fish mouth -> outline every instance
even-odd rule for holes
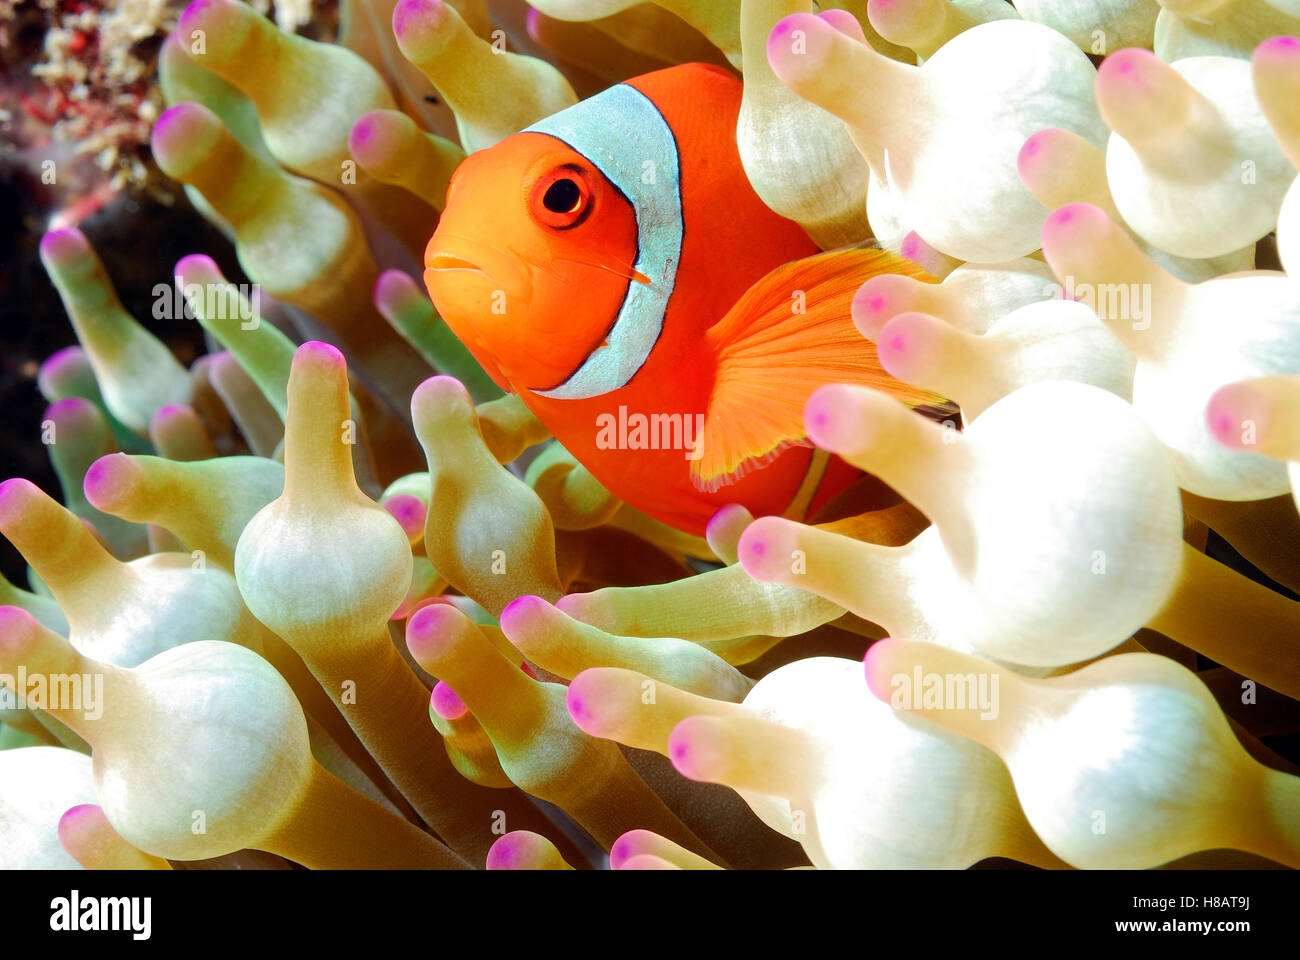
[[[436,253],[430,256],[426,256],[425,265],[427,269],[440,271],[461,270],[467,270],[479,272],[485,272],[481,266],[469,260],[454,255],[443,253]]]
[[[514,300],[527,301],[531,293],[531,270],[527,262],[507,246],[490,244],[453,234],[447,234],[437,231],[425,251],[424,262],[427,276],[455,274],[476,274],[496,284]]]

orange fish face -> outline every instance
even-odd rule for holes
[[[589,160],[560,141],[543,133],[523,132],[468,157],[454,175],[440,222],[426,249],[424,279],[431,298],[445,321],[503,389],[547,390],[563,383],[604,340],[631,283],[646,282],[632,266],[637,256],[637,220],[630,202]]]

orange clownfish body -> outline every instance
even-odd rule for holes
[[[425,255],[425,284],[442,317],[500,386],[517,394],[564,446],[614,495],[664,523],[699,535],[720,506],[739,502],[754,514],[804,517],[862,475],[846,464],[813,452],[803,439],[802,406],[823,382],[853,382],[880,387],[916,404],[935,398],[889,379],[850,319],[851,296],[868,277],[887,271],[925,277],[917,266],[881,251],[857,249],[823,255],[798,225],[770,211],[753,191],[739,159],[734,136],[742,88],[736,77],[717,67],[688,63],[623,82],[466,159],[452,179],[445,210]]]

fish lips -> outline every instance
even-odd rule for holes
[[[532,292],[531,268],[522,258],[511,250],[456,235],[444,235],[439,231],[434,234],[425,252],[424,260],[426,284],[432,289],[443,276],[452,276],[466,272],[480,274],[492,284],[487,287],[490,293],[499,290],[510,301],[528,302]]]

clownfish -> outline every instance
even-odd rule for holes
[[[445,208],[426,250],[424,281],[441,317],[502,389],[516,393],[564,447],[614,495],[661,522],[698,536],[719,507],[737,502],[755,514],[809,518],[864,474],[809,445],[803,425],[804,402],[823,383],[844,382],[877,387],[915,406],[942,400],[890,378],[851,320],[851,297],[868,278],[887,271],[932,280],[917,265],[883,251],[857,248],[823,254],[798,224],[771,211],[754,192],[739,158],[735,135],[742,89],[737,77],[716,66],[687,63],[625,81],[467,157],[450,180]]]

